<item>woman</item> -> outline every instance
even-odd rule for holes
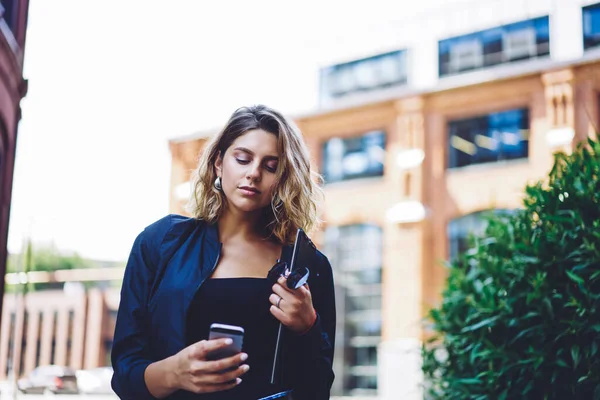
[[[274,282],[266,278],[273,265],[290,252],[298,227],[308,231],[318,222],[316,202],[320,189],[314,181],[307,149],[298,130],[279,113],[264,106],[240,108],[234,113],[221,133],[214,137],[203,153],[194,178],[191,211],[195,218],[170,215],[148,226],[135,240],[125,271],[112,351],[113,374],[112,387],[121,399],[216,399],[254,400],[291,389],[294,400],[328,399],[333,378],[332,365],[335,330],[334,288],[331,267],[326,257],[317,252],[315,265],[311,265],[308,283],[297,289],[289,289],[283,276]],[[216,361],[207,361],[207,353],[228,345],[224,340],[207,340],[211,323],[243,326],[245,333],[242,353]],[[270,383],[276,338],[280,322],[284,326],[279,370],[275,384]]]

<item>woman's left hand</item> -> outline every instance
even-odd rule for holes
[[[269,299],[272,304],[270,310],[271,314],[291,330],[297,333],[305,333],[312,327],[316,319],[316,312],[313,306],[311,294],[307,284],[297,289],[288,289],[285,277],[280,277],[276,283],[272,287],[274,293],[270,295]]]

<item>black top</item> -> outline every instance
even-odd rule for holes
[[[196,294],[188,310],[186,336],[187,345],[208,338],[210,325],[216,323],[241,326],[245,331],[242,351],[248,354],[248,358],[246,362],[250,367],[249,371],[241,377],[242,383],[233,389],[209,394],[196,395],[190,394],[190,398],[212,400],[255,400],[282,391],[281,387],[270,384],[274,352],[279,322],[269,311],[271,305],[269,298],[272,292],[272,284],[265,278],[217,278],[206,280]]]

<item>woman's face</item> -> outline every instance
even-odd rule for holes
[[[228,201],[228,206],[233,207],[243,212],[254,212],[270,205],[273,194],[279,158],[277,152],[277,137],[273,134],[259,129],[246,132],[236,139],[226,151],[215,163],[216,174],[221,178],[222,189]]]

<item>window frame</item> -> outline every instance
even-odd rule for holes
[[[409,66],[409,54],[408,49],[400,49],[333,65],[327,67],[321,68],[319,76],[319,89],[321,100],[339,99],[353,94],[370,92],[387,88],[402,86],[408,84]],[[374,83],[370,85],[362,85],[356,82],[360,80],[359,73],[361,69],[365,68],[365,64],[370,67],[362,71],[370,70],[368,73],[373,74]],[[334,87],[339,84],[338,80],[344,76],[355,81],[348,90],[342,90]],[[394,79],[384,79],[386,72],[385,67],[389,67],[389,62],[397,63],[398,68]]]
[[[388,134],[386,129],[383,128],[366,131],[355,135],[347,136],[336,136],[330,137],[321,143],[321,172],[323,176],[325,185],[364,179],[379,178],[384,176],[386,171],[386,150],[388,143]],[[377,164],[377,159],[368,155],[370,148],[380,152],[381,160],[381,168],[374,166],[368,166],[361,172],[348,173],[344,169],[344,161],[350,154],[367,154],[367,162]],[[331,178],[331,173],[332,165],[328,164],[332,161],[329,146],[333,146],[334,141],[339,142],[342,149],[339,154],[340,159],[332,162],[338,162],[337,166],[339,169],[338,176]],[[352,150],[348,151],[348,146],[354,147],[356,142],[360,142],[360,150],[356,151]],[[372,147],[368,147],[369,136],[373,138]],[[381,144],[381,151],[375,149]]]
[[[584,52],[585,51],[599,47],[600,47],[600,3],[595,3],[582,7],[581,11],[582,13],[582,38]],[[597,15],[599,27],[597,33],[585,34],[588,27],[586,21],[586,17],[591,18],[595,11],[596,16]],[[589,28],[592,29],[593,24],[590,19],[589,24]]]
[[[475,166],[488,166],[500,163],[513,161],[528,160],[530,155],[531,108],[527,105],[488,112],[446,119],[446,155],[445,166],[447,171],[454,171]],[[516,123],[509,120],[516,117],[520,122],[518,130],[520,134],[519,141],[511,144],[509,135],[516,135],[512,130],[516,127]],[[488,149],[483,144],[498,142],[499,150]],[[462,158],[472,158],[469,162],[461,161]],[[468,137],[459,133],[468,131]],[[465,128],[470,124],[476,126],[469,129]],[[464,147],[462,151],[456,146],[460,145]],[[504,127],[510,127],[505,131],[500,131]],[[474,152],[469,157],[469,151]],[[517,147],[516,151],[510,147]],[[499,136],[504,140],[499,140]]]
[[[483,30],[447,38],[438,41],[438,77],[443,78],[458,75],[466,72],[479,70],[500,65],[505,65],[515,62],[534,59],[549,56],[551,36],[550,31],[550,20],[548,15],[519,21]],[[519,53],[515,48],[507,47],[511,40],[517,39],[519,33],[523,34],[530,31],[528,55],[517,56],[511,57],[512,52]],[[452,56],[453,51],[468,60],[466,56],[468,47],[472,47],[472,65],[465,61],[465,67],[460,61],[458,55]]]

